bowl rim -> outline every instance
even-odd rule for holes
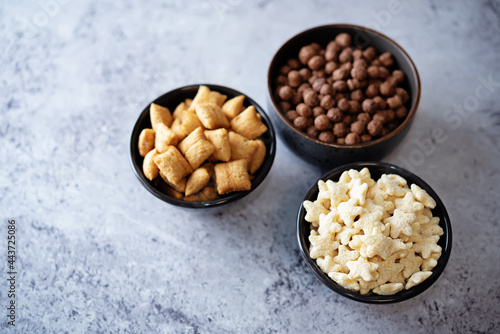
[[[233,202],[244,197],[256,189],[263,181],[267,176],[274,162],[276,153],[276,135],[274,127],[267,113],[256,101],[246,94],[229,87],[210,83],[201,83],[182,86],[166,92],[156,98],[145,106],[135,122],[131,132],[130,141],[129,160],[134,173],[142,185],[152,194],[159,199],[176,206],[195,209],[204,208],[213,208]],[[257,177],[253,180],[251,190],[235,192],[226,195],[213,201],[193,202],[175,199],[160,191],[151,185],[149,180],[145,178],[142,172],[142,165],[139,165],[135,160],[134,138],[137,138],[143,128],[139,125],[148,114],[151,103],[157,103],[157,101],[165,98],[169,95],[174,95],[183,91],[188,91],[193,90],[195,95],[197,90],[202,85],[206,86],[223,94],[238,96],[239,95],[245,95],[245,100],[255,107],[258,113],[261,114],[266,123],[270,139],[266,147],[269,146],[269,156],[263,163]]]
[[[421,83],[418,71],[413,61],[409,55],[397,42],[385,35],[379,32],[369,28],[357,25],[340,23],[338,24],[331,24],[314,27],[303,31],[289,38],[276,52],[273,57],[268,68],[267,75],[267,96],[272,105],[272,109],[284,123],[287,127],[291,129],[297,134],[313,142],[326,147],[332,147],[338,149],[364,148],[377,145],[393,137],[407,127],[414,117],[419,105],[421,93]],[[356,29],[376,35],[386,40],[394,45],[406,58],[411,68],[415,75],[416,81],[416,85],[415,102],[412,106],[403,122],[395,129],[384,136],[370,142],[347,145],[339,145],[335,143],[328,143],[309,137],[304,133],[293,127],[283,114],[279,111],[279,107],[274,99],[272,90],[273,84],[272,85],[271,71],[277,60],[278,55],[291,43],[297,38],[315,31],[329,28],[345,28]]]
[[[303,198],[298,210],[296,224],[296,231],[300,252],[308,266],[322,283],[335,292],[343,296],[356,301],[371,304],[386,304],[400,302],[410,299],[420,294],[433,285],[443,272],[447,264],[451,254],[452,242],[452,229],[450,219],[446,209],[442,201],[432,188],[423,180],[412,172],[398,166],[383,162],[367,161],[343,165],[333,169],[321,176],[309,189]],[[305,239],[309,237],[301,233],[303,224],[310,224],[305,221],[305,209],[302,203],[306,200],[310,200],[310,196],[318,190],[318,180],[327,180],[337,173],[339,177],[342,172],[354,168],[359,170],[365,167],[383,167],[391,169],[394,173],[399,175],[404,174],[414,179],[416,184],[428,192],[436,202],[442,213],[440,220],[440,225],[443,229],[444,233],[440,238],[444,238],[444,245],[441,256],[436,267],[432,269],[433,274],[423,282],[407,290],[403,290],[393,295],[386,296],[373,294],[371,295],[362,295],[344,288],[328,277],[318,266],[315,260],[310,257]]]

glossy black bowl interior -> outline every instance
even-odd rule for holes
[[[390,164],[379,162],[362,162],[342,166],[334,169],[322,176],[319,180],[325,181],[329,179],[336,182],[344,171],[354,169],[359,171],[365,167],[369,169],[373,179],[378,180],[382,174],[396,174],[401,176],[407,180],[408,185],[415,184],[425,190],[437,203],[436,208],[432,210],[434,216],[439,217],[440,221],[439,225],[443,228],[444,233],[439,239],[438,244],[442,249],[442,254],[431,276],[421,283],[407,290],[403,290],[393,295],[387,296],[378,295],[373,293],[365,295],[345,289],[339,285],[320,269],[316,263],[316,261],[309,256],[309,247],[310,223],[304,219],[306,211],[303,205],[300,206],[297,218],[297,235],[300,249],[304,259],[315,274],[324,284],[334,291],[346,297],[360,302],[369,303],[391,303],[403,301],[416,296],[430,287],[438,278],[442,273],[447,263],[450,256],[452,243],[452,233],[450,220],[444,205],[432,188],[416,175],[402,168]],[[318,191],[317,181],[305,195],[304,200],[308,200],[313,201],[317,199]]]
[[[270,64],[267,77],[268,95],[268,106],[272,111],[271,116],[278,133],[282,138],[285,144],[300,157],[311,163],[327,168],[331,168],[355,161],[380,160],[392,152],[403,139],[407,133],[418,107],[420,96],[420,81],[417,69],[408,54],[395,42],[388,37],[370,29],[359,26],[343,24],[334,24],[309,29],[291,38],[277,51]],[[406,79],[402,87],[406,89],[410,95],[408,114],[403,123],[397,128],[385,136],[370,142],[351,145],[339,145],[332,143],[326,143],[310,137],[293,127],[292,123],[284,116],[274,98],[274,81],[279,74],[280,69],[289,59],[297,58],[300,48],[315,41],[324,47],[340,33],[350,33],[354,45],[363,47],[372,46],[376,49],[378,53],[389,52],[393,55],[397,68],[401,69],[405,74]]]
[[[133,129],[130,144],[130,157],[133,170],[139,180],[144,187],[155,196],[164,201],[177,206],[192,208],[207,208],[219,206],[233,202],[244,197],[257,188],[268,174],[274,161],[276,150],[276,138],[273,126],[269,118],[262,108],[252,99],[247,96],[247,95],[230,88],[222,86],[209,84],[197,84],[183,87],[173,90],[157,98],[145,107],[138,119]],[[151,128],[150,116],[149,111],[151,103],[155,103],[168,108],[172,113],[178,104],[189,98],[193,99],[198,90],[200,85],[204,85],[217,92],[227,95],[227,100],[239,95],[245,95],[244,106],[254,105],[258,113],[262,116],[262,120],[268,129],[260,138],[266,146],[266,157],[261,167],[255,174],[255,178],[252,182],[252,186],[250,190],[223,195],[219,198],[213,201],[201,202],[191,202],[175,199],[166,194],[166,184],[159,176],[152,181],[150,181],[144,176],[142,168],[143,160],[138,151],[138,139],[141,132],[144,128]]]

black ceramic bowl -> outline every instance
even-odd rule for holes
[[[234,202],[244,197],[257,188],[265,178],[269,172],[274,161],[276,150],[276,135],[272,124],[269,118],[262,108],[252,99],[247,96],[247,95],[230,88],[222,86],[210,84],[197,84],[183,87],[170,91],[159,97],[150,103],[144,108],[135,125],[132,132],[130,144],[130,152],[131,164],[134,172],[141,183],[145,188],[155,196],[164,201],[173,205],[189,208],[210,208]],[[180,200],[173,198],[166,193],[166,185],[159,176],[150,182],[144,175],[142,169],[143,159],[138,152],[138,139],[141,132],[144,128],[151,128],[150,115],[149,111],[151,103],[155,103],[168,108],[173,112],[176,106],[188,98],[194,98],[200,85],[204,85],[215,91],[222,93],[229,99],[239,95],[245,95],[244,106],[254,105],[258,113],[262,116],[262,121],[269,128],[260,138],[266,146],[266,157],[261,167],[255,174],[251,189],[247,191],[228,193],[213,201],[201,202],[191,202]]]
[[[324,181],[329,180],[337,181],[342,173],[347,170],[354,169],[359,171],[366,167],[370,170],[372,178],[376,180],[383,174],[396,174],[401,176],[407,180],[408,185],[415,184],[425,190],[437,203],[436,208],[432,210],[434,216],[439,217],[440,221],[439,225],[443,228],[444,233],[439,239],[438,244],[442,249],[442,254],[438,261],[436,267],[432,270],[433,274],[423,282],[407,290],[403,290],[393,295],[387,296],[372,294],[363,295],[359,293],[348,290],[340,286],[319,268],[315,260],[309,256],[309,247],[310,223],[304,219],[306,211],[301,203],[297,218],[297,234],[299,246],[304,259],[317,277],[329,288],[345,297],[361,302],[377,304],[401,302],[416,296],[430,287],[438,278],[442,273],[446,266],[451,253],[452,239],[452,233],[450,220],[444,205],[432,188],[416,175],[402,168],[390,164],[379,162],[360,162],[341,166],[332,170],[324,175],[319,179]],[[303,201],[308,200],[312,201],[316,200],[318,193],[317,180],[306,194]]]
[[[391,153],[403,139],[407,133],[418,107],[420,96],[420,80],[416,67],[407,53],[395,42],[389,38],[373,30],[359,26],[343,24],[334,24],[309,29],[291,38],[275,54],[270,64],[267,75],[268,97],[269,108],[273,111],[271,116],[279,134],[287,146],[299,156],[307,161],[325,168],[330,168],[351,162],[373,160],[379,160]],[[389,52],[393,55],[397,68],[401,69],[406,77],[403,87],[409,92],[410,96],[408,115],[402,124],[397,128],[385,136],[370,142],[351,145],[339,145],[331,143],[326,143],[310,137],[295,128],[279,109],[279,105],[274,98],[274,81],[279,74],[280,67],[290,59],[297,58],[300,48],[313,42],[319,43],[322,47],[326,47],[327,43],[335,38],[338,33],[350,33],[354,45],[363,47],[372,46],[376,49],[378,53]]]

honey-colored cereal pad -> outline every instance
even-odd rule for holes
[[[163,187],[171,197],[188,201],[210,201],[218,198],[218,193],[225,194],[229,192],[249,190],[257,172],[264,162],[266,155],[266,147],[263,141],[257,138],[249,139],[235,132],[230,126],[230,120],[246,110],[236,127],[254,131],[260,127],[262,116],[255,112],[255,106],[243,107],[245,96],[237,96],[226,102],[227,96],[201,85],[194,99],[186,99],[177,105],[172,114],[168,108],[152,103],[150,107],[150,118],[153,129],[143,129],[139,137],[138,147],[140,155],[144,157],[143,164],[143,174],[150,182],[159,175],[167,185]],[[247,120],[255,126],[249,128],[244,124]],[[216,169],[213,164],[219,165]]]

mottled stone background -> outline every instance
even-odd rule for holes
[[[0,332],[37,333],[324,333],[440,333],[493,332],[500,327],[499,163],[500,117],[500,5],[498,1],[422,1],[406,3],[390,1],[253,1],[231,0],[193,1],[5,1],[0,1],[0,202],[1,234]],[[216,83],[239,89],[266,106],[266,70],[274,53],[286,39],[311,26],[343,22],[370,26],[397,40],[411,55],[421,74],[422,94],[419,111],[409,135],[396,152],[385,160],[411,169],[433,186],[447,207],[452,220],[454,236],[453,252],[447,269],[435,285],[417,298],[395,305],[366,305],[345,299],[323,286],[308,270],[299,253],[295,235],[295,216],[303,194],[322,171],[299,160],[279,140],[276,161],[267,179],[256,192],[238,204],[206,214],[180,209],[157,200],[140,185],[131,169],[128,156],[129,137],[138,114],[152,100],[166,91],[190,83]],[[18,253],[17,328],[6,326],[6,238],[8,218],[17,220]],[[424,144],[434,129],[443,129],[446,140]],[[479,88],[484,81],[494,82],[486,88]]]

